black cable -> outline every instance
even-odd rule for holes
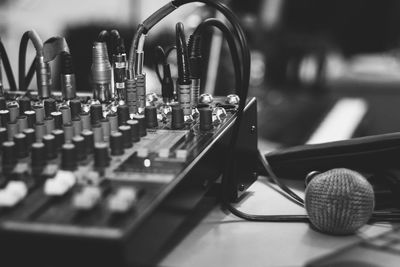
[[[160,46],[156,46],[158,47],[155,47],[155,71],[160,82],[161,84],[163,79],[163,78],[160,73],[159,68],[160,60],[161,62],[161,64],[164,65],[166,61],[166,57],[164,49]]]
[[[97,41],[100,42],[107,42],[107,39],[108,41],[110,35],[108,31],[107,30],[103,30],[98,34]]]
[[[235,78],[236,90],[236,94],[239,94],[240,88],[238,87],[242,85],[241,69],[240,60],[238,52],[237,45],[233,37],[234,35],[231,29],[230,29],[221,21],[217,19],[207,19],[200,24],[196,29],[193,34],[193,45],[190,49],[196,49],[196,42],[199,40],[195,36],[197,35],[202,36],[206,28],[210,26],[218,28],[224,35],[229,47],[230,52],[232,57],[232,61],[234,66]]]
[[[26,55],[28,43],[30,39],[35,48],[36,52],[36,57],[37,57],[43,56],[43,44],[40,38],[35,31],[26,31],[23,35],[20,42],[19,50],[18,67],[18,71],[19,89],[23,91],[27,90],[28,85],[32,79],[28,77],[33,77],[34,70],[36,63],[36,58],[34,60],[30,68],[30,72],[25,78],[26,60]]]
[[[26,91],[27,87],[26,83],[25,82],[25,75],[26,57],[27,47],[29,39],[29,33],[28,31],[24,33],[21,39],[19,49],[19,61],[18,65],[19,71],[18,70],[19,84],[19,89],[22,91]]]
[[[177,79],[178,84],[190,84],[189,60],[188,55],[188,50],[187,48],[183,25],[180,21],[179,23],[176,24],[176,39],[177,55],[178,77],[178,81]]]
[[[16,91],[17,89],[17,87],[12,69],[6,50],[2,41],[0,37],[0,59],[2,60],[4,68],[11,91]]]
[[[168,48],[165,50],[165,60],[167,64],[167,61],[172,51],[176,50],[177,48],[176,46],[172,46]]]
[[[35,73],[36,69],[36,57],[35,57],[32,62],[27,74],[25,78],[25,82],[24,83],[26,86],[26,88],[29,88],[31,82]]]

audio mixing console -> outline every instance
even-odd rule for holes
[[[193,120],[185,121],[182,109],[179,105],[167,105],[152,94],[142,115],[131,115],[126,105],[107,106],[82,97],[66,101],[55,97],[40,100],[28,94],[20,95],[10,92],[0,99],[0,140],[2,144],[0,187],[0,241],[1,261],[10,266],[111,266],[129,266],[149,263],[184,221],[221,174],[226,166],[227,152],[238,103],[235,96],[216,98],[205,96],[193,115]],[[232,201],[255,180],[254,172],[256,163],[253,159],[257,149],[256,114],[256,99],[249,99],[240,128],[237,148],[238,180],[230,183]]]

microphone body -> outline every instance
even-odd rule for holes
[[[373,189],[370,183],[359,173],[350,169],[338,168],[315,175],[309,183],[306,189],[305,196],[305,207],[309,216],[310,221],[315,228],[320,231],[325,233],[337,235],[344,235],[353,233],[362,226],[367,223],[371,216],[374,209],[375,202]]]

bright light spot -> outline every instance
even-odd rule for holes
[[[151,161],[149,159],[145,159],[144,162],[144,166],[147,168],[151,166]]]

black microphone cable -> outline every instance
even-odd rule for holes
[[[19,51],[19,64],[18,62],[19,69],[18,73],[19,81],[19,89],[26,92],[28,84],[25,81],[29,82],[29,79],[26,79],[25,75],[26,57],[27,48],[29,39],[33,44],[36,51],[36,56],[32,63],[28,73],[28,77],[32,77],[35,70],[35,66],[37,65],[37,58],[43,57],[43,43],[38,34],[34,30],[30,30],[25,32],[22,37],[20,42]]]
[[[236,42],[235,43],[234,35],[231,29],[224,23],[218,19],[211,18],[204,21],[195,29],[194,33],[190,36],[189,43],[189,54],[195,57],[199,57],[200,48],[201,46],[202,36],[207,27],[215,27],[219,29],[223,33],[228,45],[231,55],[235,74],[236,94],[239,94],[240,90],[240,87],[242,83],[240,59]],[[200,68],[200,66],[196,66],[193,68]],[[191,71],[193,69],[191,66]]]
[[[157,46],[156,48],[155,46],[155,62],[154,67],[158,78],[161,85],[161,92],[164,102],[169,102],[173,100],[174,94],[174,86],[171,74],[170,66],[167,59],[168,59],[168,55],[175,49],[176,49],[176,46],[169,47],[165,52],[161,46]],[[159,65],[161,64],[162,65],[163,73],[163,75],[161,75]]]
[[[12,69],[10,63],[6,50],[2,41],[0,37],[0,58],[3,64],[4,68],[10,88],[11,91],[16,91],[17,89],[17,87]]]

